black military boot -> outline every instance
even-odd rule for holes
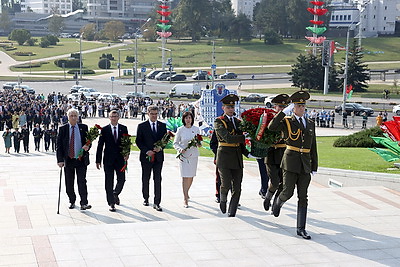
[[[221,199],[219,205],[220,203],[220,209],[223,214],[227,213],[226,212],[226,209],[227,201],[223,201]]]
[[[268,211],[271,205],[271,203],[270,202],[274,194],[274,193],[268,190],[267,191],[263,204],[265,210]]]
[[[307,207],[298,207],[297,210],[297,235],[302,237],[305,239],[311,239],[311,238],[310,234],[309,236],[305,229],[307,212]]]
[[[275,217],[278,217],[280,213],[281,208],[285,202],[286,201],[282,201],[279,197],[277,197],[275,202],[273,203],[272,212]]]

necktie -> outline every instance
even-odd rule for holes
[[[155,122],[153,122],[152,125],[152,130],[155,135],[156,133]]]
[[[231,117],[230,120],[235,130],[236,130],[236,125],[235,125],[233,117]]]
[[[116,127],[115,125],[113,129],[115,129],[113,131],[114,141],[117,142],[117,134]]]
[[[303,121],[302,117],[299,117],[299,121],[302,129],[306,128],[305,127],[303,123]]]
[[[75,126],[72,126],[72,131],[70,139],[69,148],[69,157],[71,158],[75,158]]]

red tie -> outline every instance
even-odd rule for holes
[[[69,146],[69,157],[72,158],[70,159],[75,158],[75,148],[74,150],[75,142],[75,126],[71,126],[72,130]]]
[[[116,126],[114,126],[114,129],[113,133],[115,142],[117,142],[117,137]]]

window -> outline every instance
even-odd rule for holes
[[[339,20],[343,20],[343,16],[341,14],[339,17]]]
[[[375,28],[374,26],[372,30],[375,30]]]
[[[374,20],[376,17],[376,15],[374,15],[373,18]]]
[[[336,16],[332,15],[331,20],[334,20],[334,17]]]
[[[387,10],[387,6],[386,5],[384,9]]]
[[[337,16],[336,14],[336,19],[334,20],[338,20],[339,18],[338,14]]]
[[[351,18],[351,15],[348,15],[348,19],[350,22]]]
[[[386,17],[384,17],[385,22],[386,21]]]
[[[384,32],[386,29],[386,27],[383,27]]]

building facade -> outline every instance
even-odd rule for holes
[[[260,0],[231,0],[232,6],[233,9],[236,16],[242,13],[245,14],[251,21],[253,18],[253,12],[254,6],[258,3],[262,1]]]

